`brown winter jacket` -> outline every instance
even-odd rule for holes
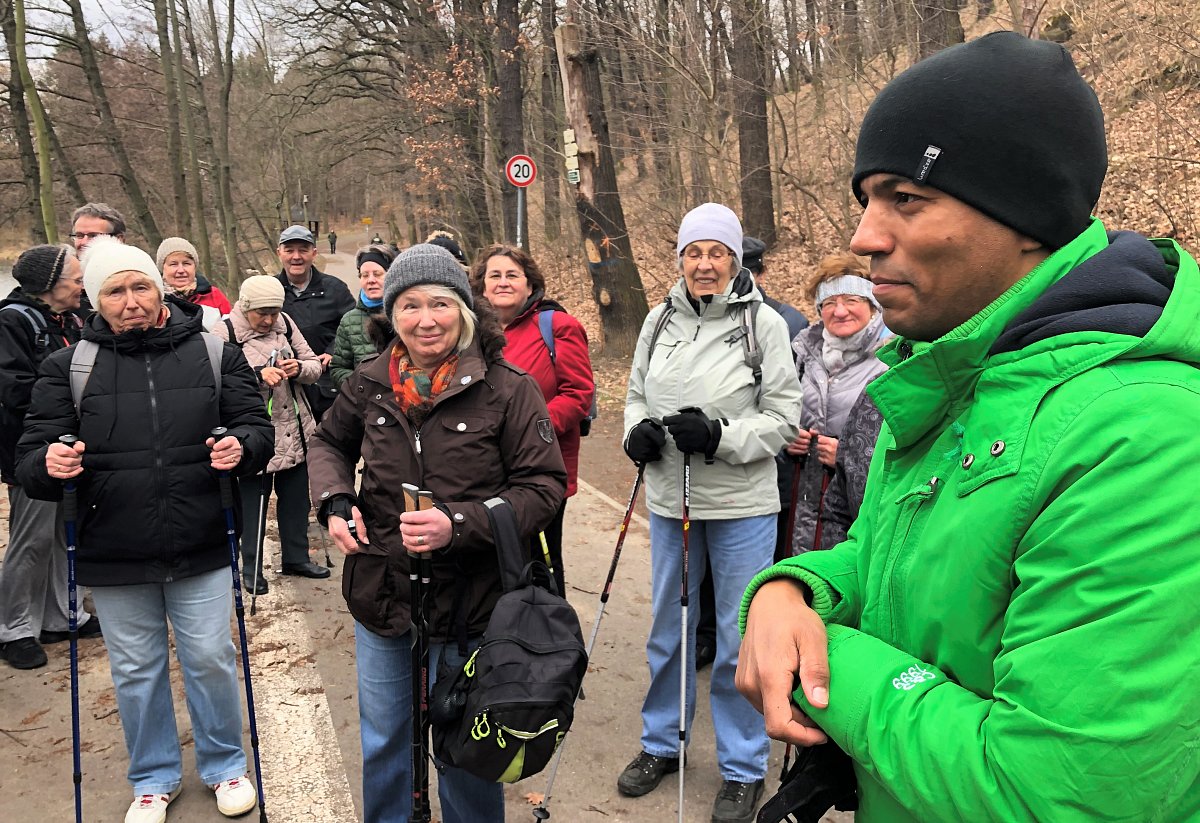
[[[498,495],[512,504],[522,534],[532,536],[549,524],[565,495],[566,475],[542,393],[532,378],[500,357],[504,340],[493,317],[480,324],[480,337],[461,356],[451,386],[436,399],[431,414],[417,431],[396,404],[388,372],[393,343],[377,357],[365,361],[341,385],[333,406],[324,416],[309,453],[310,490],[322,524],[326,523],[328,503],[337,495],[352,496],[363,513],[370,544],[347,558],[343,572],[343,594],[355,619],[377,634],[393,637],[407,631],[410,623],[408,561],[399,530],[403,501],[400,484],[411,483],[433,492],[434,500],[449,510],[454,533],[449,547],[432,553],[433,574],[428,619],[435,642],[455,638],[457,621],[465,620],[468,637],[482,634],[501,591],[498,565],[484,501]],[[361,492],[355,492],[355,467],[362,458]]]
[[[269,332],[260,335],[252,330],[241,306],[235,304],[225,321],[216,323],[212,330],[213,334],[240,347],[250,366],[257,376],[266,364],[272,351],[277,351],[279,359],[296,359],[300,361],[300,373],[295,380],[282,382],[271,390],[260,380],[258,385],[264,401],[269,401],[269,410],[275,431],[275,450],[266,471],[272,473],[295,467],[305,461],[304,449],[315,434],[316,426],[304,392],[296,384],[306,385],[315,383],[322,373],[322,364],[292,320],[281,312]],[[297,408],[305,426],[302,439],[297,424]],[[229,341],[229,324],[233,327],[235,340]],[[291,328],[290,340],[286,333],[289,324]]]

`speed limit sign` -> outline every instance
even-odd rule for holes
[[[521,188],[527,187],[534,182],[537,172],[537,168],[532,158],[526,155],[519,154],[511,157],[507,162],[505,168],[505,174],[509,183],[516,187]]]

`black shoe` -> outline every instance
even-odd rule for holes
[[[257,586],[252,579],[243,576],[242,581],[242,587],[244,592],[248,594],[259,595],[266,595],[269,591],[269,586],[267,580],[261,576],[257,579]]]
[[[625,768],[617,780],[618,791],[624,796],[635,797],[644,795],[655,789],[660,783],[665,775],[677,772],[679,768],[679,758],[653,756],[643,751]]]
[[[716,651],[716,646],[715,639],[699,638],[696,644],[696,672],[700,671],[709,666],[715,661]]]
[[[756,808],[764,787],[764,781],[760,779],[751,783],[742,783],[730,780],[724,781],[721,789],[718,793],[713,806],[712,823],[751,823],[755,818]]]
[[[0,644],[0,654],[13,668],[25,670],[38,668],[47,665],[47,656],[41,645],[32,637],[25,637],[6,643]]]
[[[322,579],[330,577],[330,570],[311,561],[307,561],[297,564],[283,564],[282,569],[282,574],[287,575],[298,576],[316,579]]]
[[[85,639],[97,637],[102,635],[102,630],[98,616],[93,615],[78,630],[78,639]],[[41,644],[47,645],[69,641],[69,631],[60,631],[44,630],[40,633],[39,640]]]

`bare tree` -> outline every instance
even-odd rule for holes
[[[21,85],[31,119],[38,160],[38,198],[40,203],[41,231],[47,242],[57,242],[57,230],[53,197],[53,180],[51,164],[51,151],[46,113],[30,72],[25,48],[26,40],[26,29],[24,0],[12,0],[12,42],[8,44],[15,61]],[[9,29],[5,26],[6,38]]]
[[[731,0],[730,6],[735,37],[730,60],[733,76],[731,85],[738,131],[742,222],[748,233],[761,239],[769,246],[774,246],[776,234],[767,113],[767,59],[763,36],[766,20],[766,7],[762,0]]]

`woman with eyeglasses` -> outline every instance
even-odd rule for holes
[[[849,253],[835,253],[822,259],[807,291],[819,311],[820,321],[797,335],[792,344],[796,352],[803,399],[799,422],[800,430],[786,451],[803,463],[792,544],[793,555],[824,546],[821,533],[824,498],[837,466],[843,430],[851,410],[869,382],[887,368],[875,355],[889,336],[879,305],[875,302],[865,260]],[[867,438],[855,438],[856,448],[863,448]]]
[[[726,206],[708,202],[685,214],[678,232],[676,258],[681,275],[664,304],[651,311],[644,322],[633,359],[625,409],[626,453],[636,463],[645,465],[646,499],[650,514],[652,620],[646,647],[651,682],[642,707],[641,750],[617,778],[618,792],[631,797],[645,795],[682,767],[679,734],[680,708],[690,729],[696,705],[695,640],[700,610],[688,612],[686,658],[681,636],[681,593],[684,501],[688,499],[688,602],[697,603],[706,559],[711,563],[716,615],[716,654],[711,673],[710,704],[721,787],[712,804],[712,822],[751,821],[763,790],[769,747],[763,720],[733,686],[739,649],[738,616],[742,594],[753,577],[772,564],[780,503],[777,489],[775,455],[795,436],[800,397],[785,319],[765,304],[750,272],[742,266],[743,232],[737,216]],[[758,369],[742,344],[750,321],[761,360]],[[686,677],[686,707],[680,707],[681,666]],[[690,486],[685,499],[685,467],[690,467]]]

